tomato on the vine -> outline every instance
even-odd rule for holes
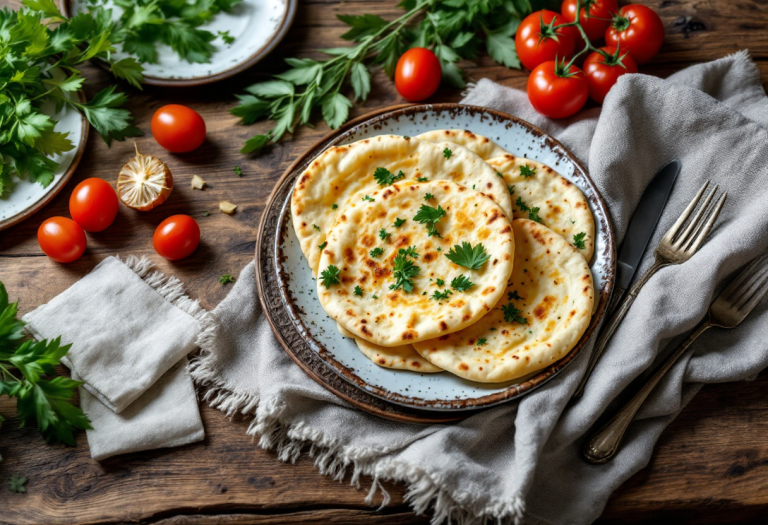
[[[99,178],[88,178],[77,185],[71,195],[69,202],[69,207],[71,218],[87,232],[99,232],[110,226],[117,215],[119,204],[115,190],[109,183]]]
[[[189,152],[199,147],[204,142],[206,134],[206,126],[202,117],[194,110],[186,106],[175,104],[170,104],[161,107],[154,114],[151,120],[151,132],[156,141],[164,148],[175,153],[182,153]]]
[[[43,252],[52,259],[61,263],[69,263],[79,259],[84,252],[87,242],[83,229],[74,221],[65,217],[52,217],[47,219],[40,225],[37,235],[39,244]]]
[[[421,101],[433,95],[438,88],[441,80],[442,69],[439,61],[434,52],[428,49],[420,47],[414,47],[405,52],[398,61],[395,73],[395,85],[398,92],[407,100],[413,102]]]
[[[606,31],[605,36],[606,44],[612,47],[619,46],[623,51],[628,51],[637,64],[643,64],[651,60],[660,51],[664,37],[664,27],[660,17],[656,12],[646,6],[638,4],[631,4],[621,8],[618,14],[614,17],[610,27]]]
[[[613,17],[619,10],[617,0],[582,0],[581,5],[579,21],[587,36],[591,41],[600,40],[604,35],[606,30],[609,26]],[[576,20],[576,13],[577,5],[580,0],[565,0],[561,6],[561,13],[564,19],[568,22],[572,22]]]
[[[527,85],[527,93],[530,101],[536,111],[549,118],[558,119],[570,117],[579,111],[584,105],[588,97],[588,87],[586,78],[582,70],[575,66],[566,64],[565,62],[547,61],[536,67],[529,77]]]
[[[192,254],[198,246],[200,239],[200,228],[196,221],[191,217],[187,215],[179,214],[167,218],[158,226],[153,236],[153,246],[157,253],[163,257],[170,260],[177,260],[182,259]]]
[[[547,61],[572,57],[579,32],[572,26],[555,29],[555,26],[567,22],[561,15],[549,10],[540,10],[529,15],[520,23],[515,36],[515,47],[521,62],[527,69],[533,70],[540,64]]]
[[[597,103],[602,104],[608,92],[617,81],[619,77],[627,73],[637,73],[638,69],[634,60],[628,53],[617,48],[604,47],[600,49],[611,56],[610,60],[598,52],[593,52],[588,56],[583,65],[583,70],[587,78],[589,92],[589,96]]]

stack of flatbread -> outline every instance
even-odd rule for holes
[[[546,165],[508,153],[489,139],[464,130],[438,130],[415,137],[384,135],[325,150],[298,178],[291,201],[292,222],[306,258],[317,280],[319,299],[344,336],[354,338],[361,352],[379,366],[424,373],[449,372],[469,380],[490,383],[503,382],[526,376],[564,357],[577,343],[590,323],[595,292],[588,263],[594,251],[595,225],[586,198],[576,186]]]

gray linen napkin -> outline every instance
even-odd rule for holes
[[[99,460],[121,453],[175,446],[201,440],[204,436],[194,385],[186,369],[186,354],[193,350],[202,327],[210,322],[208,312],[184,293],[182,282],[152,270],[150,259],[131,257],[124,261],[114,257],[109,257],[96,266],[93,271],[52,300],[24,316],[25,329],[37,339],[61,337],[62,343],[73,345],[62,362],[71,369],[73,378],[86,382],[80,389],[81,406],[95,428],[87,431],[92,458]]]
[[[418,513],[431,509],[436,524],[453,518],[461,523],[481,523],[487,518],[516,523],[588,523],[599,517],[611,492],[648,463],[660,433],[705,383],[751,379],[768,364],[768,301],[764,301],[738,329],[712,332],[673,368],[631,427],[622,450],[612,462],[593,467],[579,457],[584,434],[622,389],[649,367],[659,353],[702,320],[718,287],[740,267],[768,247],[768,101],[755,68],[745,51],[710,63],[691,67],[665,80],[643,75],[625,75],[608,95],[604,105],[567,122],[551,122],[533,112],[525,94],[482,79],[469,93],[463,102],[499,109],[529,120],[559,138],[585,163],[610,208],[619,242],[643,190],[659,167],[674,157],[682,159],[683,169],[652,243],[660,239],[707,177],[729,192],[728,202],[709,240],[692,260],[681,266],[665,268],[646,285],[598,365],[581,401],[570,407],[568,401],[586,367],[591,344],[564,373],[520,401],[481,412],[458,424],[426,426],[388,422],[352,408],[307,377],[282,351],[260,311],[252,263],[246,267],[227,298],[213,312],[215,324],[201,341],[202,357],[190,365],[194,380],[208,388],[206,400],[228,414],[239,412],[253,419],[247,433],[260,436],[260,445],[277,451],[279,459],[293,461],[307,444],[321,472],[340,479],[350,470],[352,483],[359,484],[361,474],[373,476],[372,495],[383,478],[407,483],[407,499]],[[648,253],[641,272],[652,262]]]

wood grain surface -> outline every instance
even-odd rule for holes
[[[141,214],[122,207],[115,224],[104,232],[90,235],[87,253],[76,263],[61,266],[42,255],[34,234],[44,218],[68,214],[67,204],[71,187],[87,177],[101,177],[113,183],[121,166],[132,156],[133,143],[115,143],[109,149],[94,132],[89,139],[88,149],[71,184],[43,210],[25,222],[0,234],[0,278],[25,312],[49,300],[79,279],[104,257],[114,254],[148,255],[160,269],[181,279],[206,308],[214,308],[229,290],[216,279],[223,273],[236,274],[254,256],[254,229],[272,185],[293,159],[328,130],[324,125],[302,129],[260,158],[245,158],[238,151],[245,139],[267,126],[242,127],[228,111],[235,105],[234,94],[282,68],[282,59],[289,56],[316,57],[316,49],[341,45],[342,27],[335,14],[371,12],[391,19],[398,11],[395,0],[338,2],[314,0],[300,2],[295,24],[284,41],[267,60],[244,73],[211,86],[183,89],[149,88],[139,91],[123,86],[131,95],[130,107],[140,128],[148,132],[151,114],[166,103],[188,104],[200,112],[208,125],[208,141],[197,151],[182,155],[168,154],[148,135],[136,141],[142,152],[161,156],[172,168],[176,184],[172,197],[157,210]],[[393,501],[380,511],[364,503],[366,492],[319,475],[308,457],[286,466],[244,434],[248,424],[203,406],[202,413],[207,435],[204,442],[174,449],[131,454],[98,463],[90,459],[84,433],[79,435],[77,448],[46,445],[35,429],[19,429],[19,421],[10,416],[0,431],[0,523],[140,523],[303,524],[307,523],[394,524],[428,523],[428,518],[412,515],[403,500],[403,486],[387,484]],[[768,377],[762,375],[755,382],[707,386],[664,433],[649,466],[627,482],[611,499],[601,520],[607,523],[668,521],[678,523],[765,522],[768,518]],[[645,2],[661,14],[667,33],[662,53],[640,72],[665,76],[693,63],[715,59],[747,47],[757,62],[764,80],[768,78],[768,3],[764,0],[669,0]],[[194,256],[175,264],[161,259],[152,250],[151,236],[158,223],[174,213],[187,213],[199,221],[204,237]],[[526,73],[497,66],[484,56],[477,64],[465,64],[471,80],[487,77],[517,88],[525,86]],[[353,115],[401,102],[388,78],[378,72],[367,104],[354,108]],[[111,82],[106,72],[88,66],[89,96]],[[6,487],[12,474],[28,477],[27,494],[11,493]],[[459,101],[458,91],[442,88],[431,101]],[[239,205],[235,216],[220,214],[217,202],[226,199]],[[192,174],[200,174],[210,185],[203,192],[190,189]],[[0,399],[0,414],[11,416],[16,409],[8,399]],[[243,178],[234,174],[233,166],[242,166]]]

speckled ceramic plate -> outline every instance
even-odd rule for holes
[[[481,108],[454,104],[397,107],[361,117],[326,137],[301,157],[286,171],[273,192],[262,217],[257,245],[257,278],[265,313],[279,339],[291,357],[315,379],[357,406],[392,419],[432,421],[436,418],[466,417],[466,412],[515,399],[537,388],[565,368],[583,348],[604,315],[614,279],[615,249],[608,211],[589,176],[577,159],[558,142],[534,126],[509,115]],[[502,384],[487,384],[471,382],[448,373],[428,374],[387,369],[377,366],[360,352],[353,340],[340,335],[333,320],[322,309],[316,293],[316,283],[301,250],[290,220],[290,198],[296,178],[312,160],[329,146],[349,143],[380,134],[393,134],[415,136],[429,129],[468,129],[488,137],[513,154],[530,158],[551,166],[579,187],[588,198],[596,223],[596,248],[591,267],[598,291],[598,307],[589,327],[577,345],[561,360],[530,376]]]
[[[46,188],[38,183],[12,177],[14,187],[5,198],[0,198],[0,230],[8,228],[26,219],[38,211],[59,193],[71,178],[83,154],[87,140],[89,128],[88,121],[75,109],[65,105],[59,112],[55,112],[55,105],[51,103],[43,105],[42,111],[58,121],[54,131],[69,133],[69,139],[76,146],[71,151],[51,157],[60,164],[52,182]],[[84,95],[80,93],[70,95],[79,97],[81,101],[85,101]]]
[[[158,46],[159,59],[157,64],[144,64],[145,83],[150,85],[169,86],[192,86],[205,84],[229,77],[251,67],[263,58],[283,39],[294,19],[298,0],[242,0],[231,12],[218,14],[200,28],[216,34],[227,31],[234,41],[229,45],[219,36],[211,43],[216,49],[209,63],[190,63],[182,60],[166,45]],[[62,10],[67,17],[87,7],[87,0],[61,0]],[[111,0],[107,0],[106,5],[113,9],[113,18],[119,17],[120,8],[115,6]],[[130,55],[118,51],[115,55],[119,58]]]

